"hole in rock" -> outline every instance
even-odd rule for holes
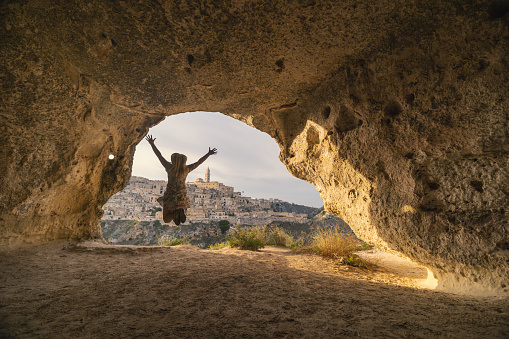
[[[321,114],[324,119],[328,119],[330,115],[331,111],[331,110],[330,106],[325,106],[327,107],[323,107],[325,108],[323,109]]]
[[[355,105],[358,105],[361,101],[359,97],[353,94],[349,94],[351,95],[349,96],[352,101]]]
[[[309,183],[293,177],[279,159],[279,146],[270,136],[240,121],[219,113],[203,112],[173,114],[147,132],[155,139],[155,145],[167,161],[171,161],[171,153],[179,153],[187,155],[187,164],[195,163],[208,152],[209,148],[217,148],[217,154],[211,156],[197,168],[189,173],[186,179],[187,195],[190,201],[189,208],[185,211],[186,221],[180,228],[198,224],[196,232],[212,238],[204,241],[215,241],[218,235],[209,229],[211,224],[226,219],[233,228],[237,225],[264,226],[276,219],[297,225],[321,213],[323,202],[315,187]],[[165,192],[168,176],[148,142],[143,138],[136,147],[130,182],[122,191],[114,195],[103,207],[104,212],[102,224],[103,234],[107,240],[117,244],[157,245],[161,234],[176,227],[173,221],[165,224],[162,219],[162,207],[157,200]],[[136,243],[135,239],[142,229],[152,237]],[[113,230],[112,222],[130,221]],[[121,232],[128,234],[112,241]]]
[[[345,106],[343,106],[340,111],[339,115],[336,119],[334,126],[337,132],[347,132],[355,129],[362,125],[362,120],[358,119],[355,113],[350,109]]]
[[[435,182],[428,182],[427,184],[430,190],[436,190],[440,188],[440,187],[439,183]]]
[[[411,104],[412,103],[414,102],[415,98],[415,94],[411,93],[407,95],[406,95],[405,99],[407,103]]]
[[[477,192],[482,193],[484,192],[483,187],[483,182],[478,180],[472,180],[474,181],[470,181],[470,184]]]
[[[401,105],[397,102],[395,101],[391,101],[384,109],[384,111],[386,116],[395,117],[401,114],[402,113],[402,109]]]
[[[501,18],[506,15],[509,10],[509,2],[506,0],[493,0],[490,5],[488,11],[492,19],[496,19]]]

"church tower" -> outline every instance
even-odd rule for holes
[[[205,182],[210,182],[210,170],[208,166],[207,169],[205,173]]]

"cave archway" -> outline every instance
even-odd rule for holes
[[[234,187],[252,197],[257,198],[277,198],[288,202],[320,208],[324,203],[313,185],[291,175],[279,159],[279,146],[270,136],[249,126],[242,122],[217,112],[188,112],[170,116],[147,132],[157,138],[156,143],[163,154],[167,157],[174,152],[187,154],[189,163],[197,160],[207,151],[208,147],[216,147],[220,153],[216,156],[210,157],[205,164],[189,174],[188,181],[192,182],[199,177],[204,178],[203,174],[206,168],[210,167],[212,174],[212,179]],[[146,141],[141,141],[136,147],[133,163],[132,176],[139,176],[155,180],[166,180],[166,174],[160,165]]]
[[[169,115],[195,110],[220,111],[269,134],[281,146],[281,159],[293,175],[313,183],[321,193],[327,209],[343,218],[364,237],[428,265],[450,289],[509,294],[508,238],[507,93],[508,74],[507,15],[503,9],[494,14],[485,2],[458,5],[456,1],[426,2],[402,2],[387,0],[372,6],[351,1],[268,1],[231,5],[210,1],[200,9],[171,1],[151,4],[140,2],[108,3],[92,0],[87,7],[63,0],[54,6],[31,0],[19,4],[2,3],[1,36],[2,113],[0,166],[2,194],[0,203],[1,237],[6,243],[24,240],[97,237],[102,204],[127,183],[135,147],[151,127]]]
[[[273,198],[284,203],[282,212],[304,213],[314,217],[323,205],[323,201],[313,185],[291,175],[279,159],[280,148],[270,136],[240,121],[217,112],[188,112],[169,116],[147,132],[156,139],[156,145],[167,160],[173,152],[187,154],[189,164],[200,158],[209,146],[217,148],[219,153],[209,159],[197,169],[189,173],[187,178],[191,207],[187,220],[196,223],[208,223],[211,219],[204,220],[200,213],[206,213],[226,211],[231,214],[228,218],[235,226],[240,222],[248,222],[249,216],[238,217],[242,203],[233,197],[263,199],[252,201],[257,220],[253,225],[263,225],[272,221],[271,214],[265,210],[271,209]],[[136,147],[130,181],[127,188],[112,196],[102,208],[105,212],[101,222],[101,226],[105,239],[114,243],[131,244],[135,243],[156,244],[160,235],[156,236],[154,232],[160,232],[161,218],[154,211],[159,205],[157,198],[161,196],[166,186],[167,175],[148,143],[143,139]],[[215,206],[210,202],[204,205],[200,198],[195,204],[194,183],[199,177],[203,181],[205,170],[209,171],[209,180],[233,188],[232,195],[228,195],[228,208]],[[283,219],[287,221],[303,222],[298,215]],[[140,234],[151,234],[147,238]],[[133,230],[133,220],[137,222]]]

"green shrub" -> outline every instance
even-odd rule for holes
[[[233,247],[237,247],[243,250],[249,250],[256,251],[264,247],[264,242],[265,238],[264,233],[261,229],[256,227],[248,228],[241,228],[239,227],[234,233],[227,238],[229,245]]]
[[[362,260],[361,258],[354,254],[348,256],[343,258],[343,262],[348,265],[350,266],[364,268],[368,268],[367,264],[363,261]]]
[[[302,234],[302,235],[297,238],[298,239],[293,239],[292,243],[288,247],[297,252],[310,252],[305,249],[309,249],[309,236],[306,234]]]
[[[355,250],[360,251],[362,251],[369,250],[373,248],[373,246],[367,243],[363,242],[362,243],[357,245],[357,249]]]
[[[219,222],[219,227],[221,231],[222,234],[225,234],[230,228],[230,224],[228,220],[222,220],[220,221]]]
[[[210,244],[209,247],[210,250],[219,250],[221,249],[229,246],[229,243],[227,242],[222,242],[220,243]]]
[[[265,230],[266,240],[265,245],[274,245],[284,247],[290,247],[295,246],[295,241],[293,237],[289,234],[283,228],[276,226],[266,227]]]
[[[158,245],[161,246],[175,246],[185,244],[189,244],[189,242],[186,237],[176,238],[178,237],[168,236],[164,236],[158,239]]]

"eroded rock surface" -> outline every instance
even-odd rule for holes
[[[101,205],[128,182],[135,146],[150,128],[168,115],[195,110],[220,111],[270,134],[281,146],[281,159],[293,174],[316,185],[328,211],[344,218],[359,237],[385,249],[400,252],[432,269],[443,288],[474,293],[508,294],[509,285],[508,166],[508,7],[502,1],[379,1],[375,2],[341,1],[200,1],[151,1],[147,2],[61,1],[3,1],[0,26],[1,136],[0,166],[2,194],[0,200],[1,236],[4,242],[41,239],[100,237]]]

